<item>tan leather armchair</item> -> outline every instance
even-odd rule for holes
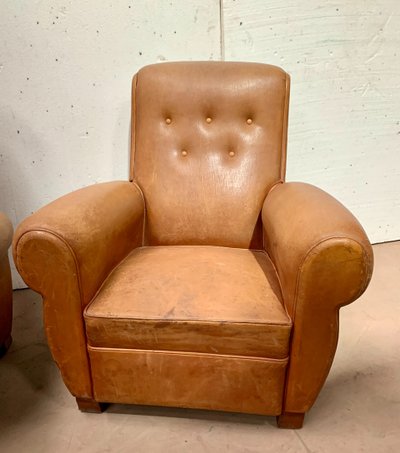
[[[300,428],[305,414],[313,404],[329,372],[337,345],[339,308],[357,299],[367,286],[371,276],[373,257],[371,247],[361,226],[348,210],[326,193],[305,183],[284,183],[289,90],[289,76],[280,68],[260,64],[219,62],[163,63],[143,68],[133,79],[131,181],[98,184],[69,194],[39,210],[20,225],[14,239],[15,262],[26,283],[43,296],[45,325],[49,345],[68,389],[76,397],[80,410],[100,411],[100,403],[113,402],[199,408],[278,416],[278,426]]]
[[[0,358],[6,353],[12,342],[11,334],[12,322],[12,285],[10,267],[8,256],[8,250],[11,244],[13,231],[12,225],[9,219],[4,213],[0,212]]]

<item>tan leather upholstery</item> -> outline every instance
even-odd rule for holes
[[[286,306],[295,326],[292,342],[289,371],[287,376],[285,409],[289,412],[306,412],[310,407],[310,402],[315,400],[325,380],[331,366],[336,349],[338,334],[338,311],[340,307],[357,299],[367,287],[371,277],[373,265],[373,255],[371,246],[361,226],[348,210],[336,200],[321,190],[307,184],[297,183],[286,183],[277,186],[269,195],[264,204],[262,213],[265,235],[265,247],[276,265],[281,283]]]
[[[12,288],[11,275],[8,254],[8,250],[11,244],[13,231],[11,223],[4,213],[0,212],[0,357],[6,352],[11,343],[12,313]]]
[[[271,262],[264,252],[219,247],[199,246],[160,246],[135,249],[114,271],[105,282],[97,295],[85,311],[85,319],[88,342],[91,346],[134,349],[151,349],[256,356],[282,359],[287,357],[291,327],[291,322],[282,305],[278,280]]]
[[[128,182],[112,182],[92,186],[72,193],[57,200],[38,211],[23,222],[17,229],[14,240],[14,258],[19,271],[29,286],[43,296],[45,328],[49,344],[54,358],[60,368],[65,383],[73,395],[84,397],[92,397],[92,385],[86,347],[86,340],[83,321],[83,309],[95,294],[108,274],[133,248],[141,243],[143,223],[143,201],[140,193],[134,185]]]
[[[133,144],[132,174],[142,189],[146,200],[148,241],[150,245],[170,244],[213,245],[248,248],[261,248],[259,214],[268,190],[284,176],[288,90],[289,77],[281,69],[267,65],[255,64],[205,62],[201,63],[170,63],[148,66],[139,71],[134,83],[135,102],[132,128],[135,132]]]
[[[105,349],[88,347],[93,380],[94,396],[97,401],[117,401],[121,403],[130,403],[165,406],[190,407],[272,415],[281,414],[285,374],[287,359],[279,360],[228,355],[204,354],[164,351],[113,349]]]
[[[301,427],[304,414],[312,406],[330,369],[337,344],[339,308],[357,298],[367,287],[373,267],[372,249],[360,224],[341,204],[322,191],[307,184],[284,182],[289,86],[289,77],[283,70],[263,64],[204,62],[200,63],[170,63],[145,67],[133,78],[131,182],[100,184],[77,191],[36,212],[19,226],[14,239],[14,253],[17,266],[27,284],[43,295],[46,332],[52,352],[65,382],[82,410],[99,410],[98,402],[113,402],[167,405],[278,415],[281,427]]]

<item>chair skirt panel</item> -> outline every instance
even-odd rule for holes
[[[94,396],[96,401],[119,403],[194,408],[266,415],[279,415],[282,411],[282,403],[287,359],[269,359],[223,355],[180,352],[97,348],[89,347]]]

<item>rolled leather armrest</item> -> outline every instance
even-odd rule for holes
[[[48,342],[54,359],[59,367],[65,383],[72,394],[80,398],[93,398],[93,392],[86,346],[86,337],[83,318],[83,310],[94,296],[107,276],[120,261],[135,247],[141,245],[143,233],[144,201],[140,189],[131,182],[110,182],[91,186],[74,192],[59,199],[39,210],[20,224],[16,231],[13,244],[14,258],[18,270],[27,284],[43,296],[44,323]]]
[[[55,248],[69,255],[59,270],[62,270],[69,259],[74,266],[69,270],[79,280],[82,306],[87,305],[107,275],[142,239],[144,204],[143,198],[137,186],[130,182],[118,181],[98,184],[78,190],[60,198],[42,208],[22,222],[16,230],[13,247],[15,263],[27,285],[42,294],[46,292],[43,275],[50,271],[57,274],[56,264],[52,259],[56,257]]]
[[[7,254],[12,241],[13,231],[12,225],[9,219],[4,213],[0,212],[0,258]]]
[[[327,193],[311,185],[303,183],[284,183],[275,187],[265,200],[262,212],[265,247],[276,267],[281,283],[286,306],[290,314],[294,314],[296,303],[301,295],[302,283],[307,272],[314,271],[316,279],[313,283],[315,297],[323,296],[322,304],[344,305],[358,298],[367,287],[372,274],[373,262],[372,248],[362,227],[352,214],[339,202]]]
[[[262,216],[264,231],[264,246],[275,265],[280,280],[285,306],[293,322],[293,332],[286,388],[286,397],[284,410],[288,412],[305,412],[311,407],[328,374],[336,350],[338,335],[338,312],[340,307],[357,299],[367,287],[372,274],[373,264],[373,255],[370,243],[361,225],[343,205],[323,191],[308,184],[298,183],[284,183],[276,186],[267,196],[262,209]]]

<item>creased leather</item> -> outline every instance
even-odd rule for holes
[[[86,338],[83,325],[83,310],[115,265],[119,262],[136,246],[141,245],[143,214],[143,200],[136,188],[130,182],[114,182],[94,185],[74,192],[61,198],[41,209],[20,224],[14,237],[14,258],[18,269],[25,282],[33,289],[43,295],[45,326],[48,340],[53,356],[59,367],[65,383],[73,395],[81,397],[92,397],[90,373],[86,349]]]
[[[265,200],[262,213],[265,236],[265,247],[276,266],[281,283],[285,304],[294,324],[284,406],[284,411],[298,413],[307,411],[313,404],[325,380],[331,366],[336,349],[338,333],[338,311],[340,307],[349,303],[358,298],[366,288],[371,278],[373,263],[372,248],[362,227],[349,211],[335,199],[321,190],[308,184],[296,183],[286,183],[276,186]]]

